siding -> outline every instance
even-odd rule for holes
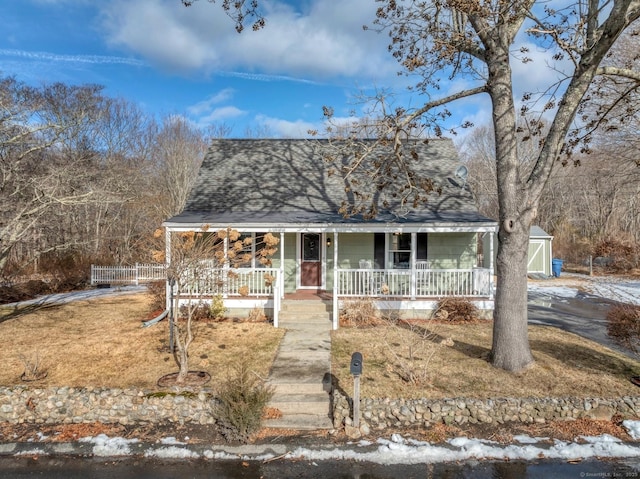
[[[432,264],[432,268],[445,269],[469,269],[476,266],[477,250],[476,233],[448,233],[444,234],[428,234],[428,258]]]
[[[358,269],[360,259],[374,260],[374,235],[371,233],[350,233],[348,234],[339,234],[339,254],[339,266],[343,269]]]

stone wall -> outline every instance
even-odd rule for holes
[[[23,387],[10,388],[1,387],[0,392],[0,422],[40,424],[75,423],[87,423],[94,422],[126,424],[155,423],[186,423],[211,424],[215,423],[212,409],[215,401],[209,392],[156,393],[135,389],[76,388],[67,387],[34,389]]]
[[[459,425],[470,423],[504,424],[509,422],[532,423],[542,423],[552,420],[570,420],[585,417],[596,419],[610,420],[614,415],[630,418],[640,416],[640,397],[624,397],[611,399],[597,398],[527,398],[515,399],[511,398],[495,399],[441,399],[437,400],[425,399],[406,400],[402,399],[360,399],[360,422],[365,424],[367,428],[380,430],[397,427],[427,426],[436,423]],[[332,397],[334,428],[352,424],[352,410],[351,399],[334,390]]]
[[[182,423],[212,424],[216,423],[213,411],[215,399],[210,392],[151,392],[137,389],[79,388],[64,387],[32,389],[25,387],[0,387],[0,422],[39,424],[80,423],[101,422],[128,425],[146,423]],[[462,399],[362,399],[360,407],[361,420],[370,430],[419,426],[441,423],[463,425],[467,423],[503,424],[508,422],[539,423],[559,419],[571,420],[584,417],[609,420],[615,415],[630,418],[640,417],[640,397],[606,398],[584,398]],[[331,402],[335,428],[351,424],[352,414],[351,399],[334,389]]]

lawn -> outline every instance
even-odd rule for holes
[[[165,374],[177,371],[177,366],[168,349],[168,324],[166,320],[144,329],[140,320],[147,319],[150,309],[150,298],[142,294],[119,296],[45,307],[28,307],[18,310],[0,306],[0,336],[5,339],[4,346],[0,351],[0,386],[27,384],[19,379],[24,370],[24,362],[40,361],[42,369],[47,371],[46,378],[31,384],[38,387],[53,386],[85,387],[89,386],[119,388],[132,387],[155,389],[157,380]],[[249,363],[253,371],[263,377],[267,376],[283,332],[265,323],[207,321],[195,324],[196,338],[190,350],[190,369],[208,371],[212,377],[211,385],[218,383],[228,371],[227,365],[241,358]]]
[[[487,360],[491,344],[491,322],[485,321],[468,324],[452,324],[429,321],[401,328],[387,324],[364,328],[342,328],[332,333],[332,371],[340,387],[351,393],[353,380],[349,373],[351,353],[358,351],[363,354],[364,371],[361,380],[361,397],[441,398],[446,397],[534,397],[553,396],[616,397],[639,394],[638,388],[628,381],[631,375],[640,375],[640,363],[585,339],[550,327],[531,326],[530,339],[536,364],[520,374],[511,374],[491,367]],[[147,328],[141,328],[141,321],[149,316],[150,300],[144,293],[44,307],[16,310],[0,306],[0,336],[6,339],[0,353],[0,386],[25,385],[20,379],[26,361],[33,362],[37,356],[48,376],[30,386],[65,386],[134,387],[157,389],[156,382],[163,375],[178,370],[168,348],[168,328],[166,320]],[[197,336],[190,352],[191,369],[208,371],[212,376],[211,387],[215,386],[228,370],[227,365],[240,358],[247,361],[258,375],[266,378],[284,331],[265,323],[205,321],[197,324]]]
[[[342,389],[350,393],[354,380],[349,373],[349,363],[352,352],[359,351],[363,356],[363,372],[360,383],[362,397],[446,398],[459,397],[479,398],[502,397],[618,397],[628,395],[637,395],[640,391],[629,380],[632,375],[640,375],[640,363],[621,354],[575,335],[552,327],[530,326],[529,333],[535,364],[523,372],[515,374],[494,368],[488,363],[492,334],[492,321],[482,321],[469,324],[453,324],[431,321],[401,326],[386,324],[363,328],[343,328],[332,333],[332,371]]]

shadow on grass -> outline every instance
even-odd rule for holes
[[[48,302],[44,301],[29,302],[25,304],[17,303],[10,305],[0,305],[0,323],[23,316],[28,314],[46,310],[52,310],[60,308],[62,304],[56,303]]]
[[[393,325],[411,332],[421,337],[434,344],[440,344],[451,339],[434,331],[426,326],[407,321],[401,320],[393,323]],[[483,360],[488,362],[490,357],[490,348],[484,347],[458,340],[454,340],[450,348],[470,358]]]
[[[545,354],[563,363],[568,367],[590,370],[615,376],[627,377],[640,374],[640,367],[633,364],[634,360],[630,358],[624,359],[608,353],[600,351],[594,348],[582,346],[577,344],[561,344],[551,341],[536,339],[531,339],[530,344],[532,351]]]

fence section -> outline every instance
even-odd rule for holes
[[[91,285],[106,284],[133,284],[137,285],[141,283],[154,281],[165,280],[166,276],[165,266],[161,264],[142,264],[136,263],[135,265],[127,266],[103,266],[91,265]]]

